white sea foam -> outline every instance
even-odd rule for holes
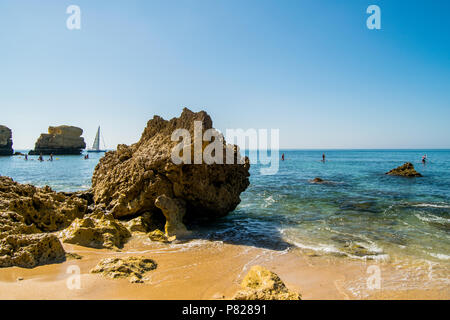
[[[388,261],[391,257],[387,254],[380,254],[384,251],[374,243],[368,245],[364,243],[355,243],[361,246],[368,250],[370,252],[375,254],[372,255],[358,256],[342,250],[333,245],[320,243],[312,245],[308,245],[296,241],[292,242],[298,248],[310,250],[317,252],[321,252],[327,254],[336,254],[346,256],[353,259],[364,260],[364,261],[368,260],[381,261]]]
[[[263,208],[266,208],[270,206],[277,201],[273,198],[272,194],[271,196],[268,197],[264,199],[264,203],[262,205]]]
[[[419,220],[427,222],[434,222],[448,224],[450,223],[450,219],[441,217],[435,215],[429,214],[425,216],[424,215],[416,214],[415,215]]]
[[[297,242],[293,242],[293,244],[297,247],[302,249],[306,249],[321,252],[328,253],[332,253],[343,254],[339,249],[332,245],[319,244],[315,245],[307,245]]]
[[[440,208],[450,208],[450,205],[446,204],[437,204],[425,203],[422,203],[413,205],[415,207],[423,207]]]
[[[450,260],[450,255],[443,254],[439,253],[428,253],[429,255],[438,259],[446,261]]]

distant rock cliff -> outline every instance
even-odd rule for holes
[[[0,125],[0,156],[8,156],[13,154],[13,153],[12,144],[13,146],[12,137],[12,133],[10,129],[8,127]]]
[[[47,155],[51,154],[56,155],[77,155],[81,154],[82,150],[86,148],[86,144],[84,140],[81,136],[83,132],[82,128],[62,125],[64,126],[52,127],[50,126],[48,130],[48,134],[41,134],[35,145],[35,149],[29,152],[32,155],[38,155],[40,154]]]

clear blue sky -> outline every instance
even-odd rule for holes
[[[310,0],[149,0],[133,1],[71,0],[38,1],[0,0],[0,123],[13,129],[15,148],[32,148],[37,137],[51,125],[69,124],[83,127],[88,145],[92,143],[96,128],[100,123],[107,145],[112,148],[119,143],[129,144],[137,141],[148,120],[155,114],[170,118],[178,115],[184,105],[196,110],[204,109],[210,113],[217,128],[279,128],[282,148],[450,148],[450,1]],[[382,15],[381,30],[368,30],[366,26],[366,8],[372,4],[380,5]],[[66,27],[66,9],[71,3],[81,7],[81,30],[70,31]]]

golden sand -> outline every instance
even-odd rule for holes
[[[164,244],[149,241],[143,236],[134,236],[121,251],[101,250],[65,244],[65,251],[81,255],[83,259],[69,259],[62,263],[26,269],[16,267],[0,269],[0,299],[230,299],[239,289],[239,284],[252,265],[261,265],[279,275],[289,289],[302,293],[302,299],[450,299],[450,294],[448,269],[437,269],[422,262],[403,264],[396,262],[369,262],[339,257],[314,255],[297,249],[280,251],[202,240],[191,241],[186,243]],[[147,274],[148,281],[144,283],[131,283],[126,279],[109,279],[90,272],[102,258],[142,256],[156,260],[158,267]],[[378,287],[368,278],[373,275],[373,270],[379,270],[381,280]],[[79,283],[74,270],[80,270]]]

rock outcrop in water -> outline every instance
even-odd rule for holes
[[[276,274],[260,266],[253,266],[243,280],[241,284],[242,290],[237,292],[233,299],[236,300],[301,300],[301,294],[288,290],[286,286]]]
[[[145,275],[149,272],[157,268],[156,262],[151,259],[143,257],[129,257],[125,258],[108,258],[101,260],[99,264],[95,268],[91,270],[91,273],[98,273],[110,278],[114,279],[127,278],[132,283],[142,283],[146,280]]]
[[[15,182],[10,178],[0,176],[0,267],[18,266],[23,267],[32,267],[43,264],[57,262],[64,258],[64,251],[58,238],[54,235],[43,232],[55,232],[67,227],[74,219],[82,217],[88,210],[87,201],[77,196],[54,192],[50,187],[39,188],[29,185],[23,185]]]
[[[239,152],[236,147],[228,145],[222,140],[224,163],[227,149],[232,150],[233,164],[173,164],[171,157],[172,149],[180,143],[171,139],[172,133],[177,129],[186,129],[194,138],[194,121],[200,121],[203,132],[212,128],[212,120],[206,112],[202,111],[197,113],[184,109],[180,117],[167,121],[158,116],[149,121],[139,142],[130,146],[124,145],[119,145],[116,151],[106,153],[95,169],[93,176],[93,188],[94,200],[97,205],[103,204],[116,218],[139,215],[149,211],[166,219],[166,235],[171,236],[177,233],[186,231],[182,221],[191,219],[212,218],[223,216],[233,210],[240,202],[240,193],[244,191],[249,184],[249,162],[247,158],[241,160]],[[205,150],[206,144],[200,144],[201,151]],[[194,140],[189,148],[194,149]]]
[[[309,181],[310,183],[315,184],[331,185],[335,185],[336,183],[332,181],[325,180],[319,177],[317,177]]]
[[[422,174],[418,173],[415,169],[413,164],[408,162],[404,164],[403,165],[391,170],[385,174],[391,175],[407,177],[422,177]]]
[[[48,134],[41,134],[36,143],[34,150],[30,151],[29,155],[38,155],[40,154],[47,155],[51,154],[56,155],[77,155],[81,154],[82,150],[86,148],[86,144],[81,136],[84,131],[80,128],[72,126],[67,126],[66,125],[54,127],[50,126],[48,129]]]
[[[0,156],[9,156],[13,154],[13,153],[12,144],[13,146],[12,137],[12,132],[8,127],[0,125]]]

